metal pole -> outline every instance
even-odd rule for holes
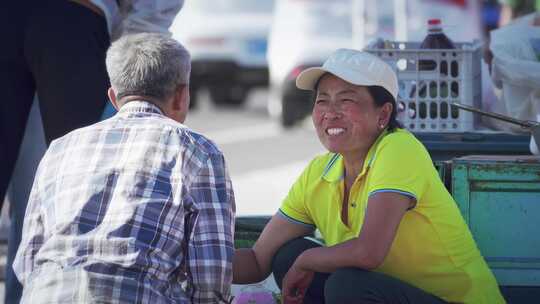
[[[454,101],[451,105],[460,109],[472,112],[483,115],[510,123],[518,125],[522,127],[527,128],[540,127],[540,123],[535,122],[516,119],[512,117],[496,113],[480,110],[470,106],[455,102]]]
[[[351,19],[352,29],[352,44],[354,48],[361,49],[365,46],[365,0],[353,0],[352,3]]]
[[[407,18],[407,5],[406,0],[394,0],[394,35],[397,41],[407,41],[408,37],[407,36],[408,31]]]

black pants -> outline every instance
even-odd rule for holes
[[[324,273],[316,273],[304,299],[304,303],[348,304],[365,303],[390,303],[394,304],[405,303],[410,303],[419,304],[428,303],[438,304],[446,302],[422,290],[397,279],[391,277],[380,273],[368,271],[357,268],[342,268],[330,274]],[[285,275],[296,259],[302,252],[308,249],[321,246],[315,242],[302,238],[291,240],[280,248],[273,260],[272,265],[272,269],[275,280],[280,289],[282,288],[282,281]]]
[[[23,1],[7,0],[0,2],[0,35],[2,42],[0,49],[0,91],[2,95],[0,102],[0,210],[15,165],[32,101],[37,90],[47,144],[72,130],[98,121],[107,101],[107,90],[109,82],[105,66],[105,55],[110,42],[105,18],[78,4],[67,0],[31,0]]]

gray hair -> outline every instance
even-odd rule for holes
[[[124,36],[112,43],[107,52],[106,65],[112,88],[115,92],[118,99],[130,95],[139,95],[153,97],[162,101],[172,96],[179,85],[188,85],[191,67],[189,52],[177,41],[161,34],[153,33],[141,33]]]

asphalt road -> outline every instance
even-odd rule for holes
[[[267,96],[266,91],[260,90],[252,93],[245,106],[241,108],[231,108],[215,107],[203,93],[201,107],[189,113],[186,123],[191,128],[206,135],[218,145],[224,153],[234,188],[238,216],[255,215],[270,215],[276,212],[292,184],[308,163],[316,154],[323,153],[324,149],[319,142],[310,120],[306,120],[304,124],[292,129],[283,129],[276,119],[270,118],[266,111]]]

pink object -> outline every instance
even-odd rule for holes
[[[271,292],[267,291],[255,291],[251,292],[241,292],[235,299],[234,303],[237,304],[276,304],[276,303],[273,296]]]

